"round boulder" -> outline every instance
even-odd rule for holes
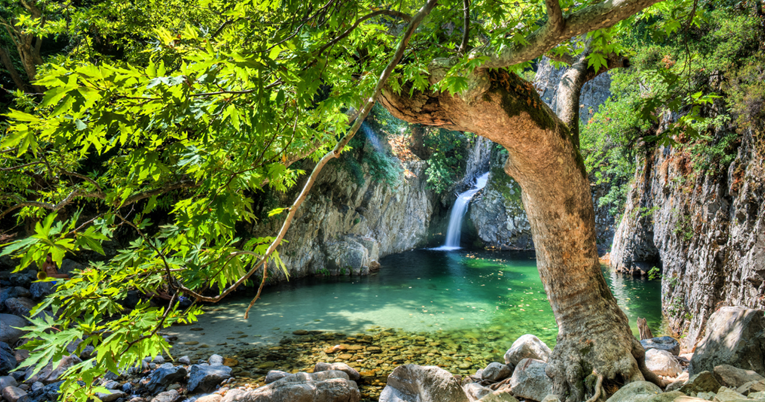
[[[527,334],[520,337],[514,342],[509,350],[504,354],[505,363],[509,365],[517,366],[520,361],[527,358],[532,359],[539,360],[543,362],[547,361],[552,352],[550,348],[545,343],[535,336],[530,334]]]

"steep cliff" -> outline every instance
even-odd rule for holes
[[[280,249],[280,254],[291,277],[301,277],[314,274],[341,275],[355,275],[368,273],[370,267],[375,268],[377,259],[388,254],[400,252],[422,245],[427,239],[429,225],[436,196],[427,187],[425,172],[426,162],[419,160],[402,162],[389,155],[402,168],[400,177],[392,183],[373,178],[369,171],[368,166],[364,166],[363,183],[359,183],[351,172],[343,168],[342,161],[328,165],[321,173],[311,192],[299,209]],[[274,218],[251,229],[254,236],[265,236],[276,232],[282,221]],[[284,279],[280,272],[277,279]]]
[[[660,257],[662,268],[662,305],[672,330],[678,335],[684,335],[685,347],[691,347],[699,340],[707,319],[721,305],[736,305],[757,308],[765,308],[765,183],[764,140],[747,130],[730,144],[732,163],[704,171],[688,151],[662,147],[651,152],[639,165],[624,216],[614,241],[611,263],[615,268],[635,273],[643,272]],[[716,143],[731,138],[730,134],[717,133]]]

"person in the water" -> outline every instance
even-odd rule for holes
[[[68,275],[64,273],[59,273],[57,265],[52,261],[52,255],[49,253],[45,262],[42,267],[42,269],[38,277],[42,276],[43,277],[38,279],[43,279],[48,277],[52,278],[63,279],[69,279]]]

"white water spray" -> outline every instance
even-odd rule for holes
[[[469,190],[458,195],[451,212],[445,245],[434,249],[435,250],[455,250],[460,249],[460,244],[462,221],[467,210],[470,201],[477,192],[484,188],[487,182],[489,173],[488,172],[477,178],[475,186]]]

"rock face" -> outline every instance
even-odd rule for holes
[[[506,364],[511,364],[517,367],[521,361],[528,358],[539,360],[543,362],[547,361],[552,352],[550,348],[545,343],[535,336],[530,334],[527,334],[520,337],[512,344],[510,349],[506,352],[504,356]]]
[[[187,373],[186,369],[181,366],[174,367],[172,363],[166,363],[153,371],[150,377],[149,382],[145,387],[153,394],[155,394],[165,390],[168,385],[179,381],[185,378]]]
[[[765,318],[762,310],[747,309],[740,307],[722,307],[711,316],[706,327],[706,335],[696,348],[688,370],[691,375],[704,371],[713,371],[716,365],[727,364],[746,370],[752,370],[761,375],[765,375]]]
[[[412,364],[396,367],[388,377],[387,384],[379,398],[379,402],[470,402],[465,393],[455,378],[447,371],[435,366],[420,366]]]
[[[762,141],[746,130],[733,144],[733,160],[728,167],[704,172],[694,162],[690,154],[674,148],[659,147],[640,159],[633,187],[628,195],[627,207],[614,240],[610,262],[615,268],[640,274],[654,265],[662,269],[662,305],[672,331],[678,334],[685,334],[683,347],[691,348],[702,338],[705,323],[721,304],[743,306],[751,308],[765,308],[765,250],[765,160],[758,149]],[[728,135],[720,131],[716,138]]]
[[[356,275],[368,273],[370,267],[376,267],[378,259],[386,255],[405,251],[424,244],[427,240],[429,226],[435,203],[435,194],[427,188],[425,169],[428,163],[420,160],[405,162],[394,161],[403,170],[394,184],[374,179],[365,169],[363,183],[359,184],[352,173],[343,167],[343,160],[338,160],[325,166],[308,196],[297,212],[292,224],[285,237],[286,242],[280,246],[280,256],[289,272],[291,278],[317,274],[334,275]],[[281,219],[273,218],[262,222],[250,229],[253,236],[273,236],[283,223]],[[271,270],[269,279],[284,280],[284,273],[279,270]],[[284,203],[291,202],[294,195],[284,195]],[[313,166],[301,166],[308,172]],[[302,187],[300,181],[296,188]],[[354,157],[350,154],[343,157]]]
[[[545,371],[547,364],[541,361],[532,359],[522,359],[519,363],[514,371],[510,381],[510,391],[517,397],[528,399],[536,401],[540,401],[548,395],[553,393],[553,381],[547,376]]]
[[[317,373],[297,373],[251,391],[234,393],[228,393],[220,402],[347,402],[358,402],[360,398],[360,393],[355,382],[351,381],[344,372],[331,370]]]

